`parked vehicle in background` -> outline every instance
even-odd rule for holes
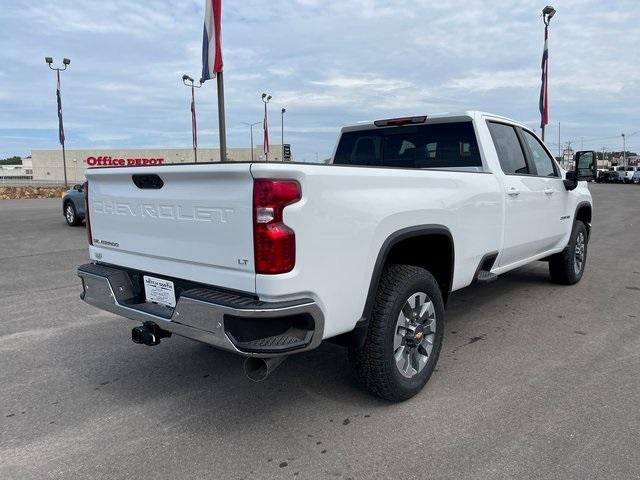
[[[626,175],[626,171],[625,167],[621,166],[617,166],[615,167],[610,167],[617,173],[618,177],[618,183],[622,183],[625,182]]]
[[[434,370],[444,338],[444,309],[451,292],[475,283],[492,281],[499,275],[539,259],[548,262],[551,280],[567,286],[579,282],[585,269],[592,214],[591,196],[586,181],[595,175],[596,152],[577,152],[575,171],[565,172],[530,128],[506,118],[481,112],[461,113],[391,119],[344,127],[330,165],[287,163],[211,163],[139,167],[103,167],[86,171],[87,221],[91,262],[77,268],[82,282],[82,300],[140,323],[132,331],[132,341],[151,346],[176,333],[244,356],[246,375],[255,380],[263,379],[288,355],[313,349],[326,339],[347,346],[355,377],[371,392],[394,402],[412,397],[425,385]]]
[[[625,168],[625,173],[624,182],[626,183],[630,183],[633,181],[633,177],[637,169],[637,167],[633,166],[628,166],[626,167]]]
[[[624,181],[624,177],[625,173],[624,170],[618,170],[624,167],[619,167],[615,166],[613,167],[609,167],[609,176],[606,177],[607,181],[607,183],[621,183]]]
[[[604,183],[605,181],[605,177],[607,176],[607,172],[609,171],[600,169],[597,171],[596,180],[595,178],[596,183]]]
[[[632,178],[632,182],[637,185],[640,184],[640,168],[638,168],[634,173]]]
[[[621,183],[622,181],[618,172],[614,170],[607,170],[609,171],[601,172],[601,175],[598,176],[598,182],[601,183]]]
[[[62,200],[63,214],[66,221],[69,226],[77,226],[82,224],[85,216],[85,206],[83,190],[83,186],[80,184],[76,184],[63,194]]]

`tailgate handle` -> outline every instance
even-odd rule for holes
[[[162,188],[164,184],[162,179],[158,175],[154,174],[135,174],[131,176],[134,183],[138,188],[143,189],[158,189]]]

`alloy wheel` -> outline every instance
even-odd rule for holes
[[[423,292],[416,292],[407,298],[398,317],[394,338],[394,355],[396,367],[404,377],[411,378],[420,373],[424,368],[433,350],[436,328],[436,316],[434,306],[430,298]]]
[[[586,246],[585,237],[583,232],[579,232],[576,238],[574,258],[574,268],[576,275],[579,275],[582,270],[585,258],[585,250]]]

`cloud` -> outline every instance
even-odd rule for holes
[[[271,134],[279,140],[279,107],[286,107],[285,132],[295,154],[303,158],[327,157],[333,149],[340,126],[362,120],[451,110],[482,109],[537,124],[542,40],[541,3],[531,0],[509,2],[498,9],[482,0],[451,0],[443,3],[424,0],[344,0],[336,3],[319,0],[247,0],[224,3],[223,38],[228,145],[247,146],[249,139],[243,123],[262,120],[262,91],[274,96],[270,104]],[[190,145],[190,91],[180,81],[183,73],[200,78],[203,0],[156,0],[152,4],[138,0],[29,2],[25,0],[5,0],[0,11],[0,27],[8,40],[0,51],[0,156],[29,153],[30,148],[57,147],[54,75],[43,62],[44,55],[72,58],[71,66],[62,76],[63,104],[69,149],[108,144],[125,147]],[[600,138],[640,129],[640,87],[640,64],[637,60],[639,2],[632,0],[604,3],[593,0],[566,0],[559,7],[549,30],[551,122],[562,121],[564,138]],[[217,146],[216,81],[209,81],[195,93],[202,146]],[[261,142],[260,132],[254,129],[256,143]]]

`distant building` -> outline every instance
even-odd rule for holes
[[[32,172],[32,166],[30,158],[22,159],[22,165],[0,165],[0,181],[11,180],[31,180]]]
[[[114,149],[91,148],[83,149],[66,150],[66,162],[67,178],[69,183],[78,183],[84,181],[84,170],[89,167],[151,165],[185,163],[194,163],[194,151],[190,148]],[[61,183],[64,179],[62,153],[60,149],[50,150],[32,150],[30,169],[32,173],[34,181],[42,182]],[[251,161],[251,148],[227,148],[227,161]],[[198,156],[198,162],[220,162],[219,148],[199,148],[197,152]],[[282,161],[282,145],[271,145],[268,161]],[[261,145],[254,147],[253,155],[254,161],[264,161],[265,157]]]

